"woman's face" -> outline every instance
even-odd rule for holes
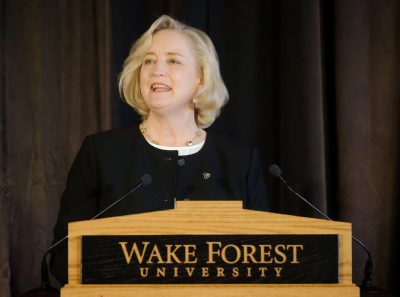
[[[140,87],[141,93],[145,102],[151,111],[166,114],[173,114],[177,112],[193,111],[193,105],[192,101],[199,89],[201,83],[194,51],[188,38],[181,33],[173,30],[162,30],[154,34],[151,45],[145,55],[143,61],[140,72]]]

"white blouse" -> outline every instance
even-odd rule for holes
[[[178,156],[185,156],[194,154],[200,151],[203,146],[204,146],[205,142],[205,140],[197,144],[190,146],[176,147],[164,146],[155,144],[149,141],[145,138],[148,143],[154,147],[158,149],[165,150],[170,150],[178,151]]]

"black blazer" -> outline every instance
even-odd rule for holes
[[[143,187],[104,214],[103,217],[115,216],[174,208],[175,200],[243,200],[244,208],[266,211],[270,209],[266,188],[262,174],[258,153],[255,149],[239,146],[208,133],[204,146],[198,153],[187,156],[179,157],[177,151],[166,151],[158,149],[148,144],[139,131],[138,127],[104,132],[86,137],[72,165],[68,176],[66,188],[62,196],[58,218],[54,230],[54,242],[67,235],[67,226],[69,222],[90,219],[117,199],[131,190],[142,175],[149,174],[152,178],[152,183]],[[52,273],[63,283],[67,283],[67,264],[66,243],[60,249],[53,254],[51,265]]]

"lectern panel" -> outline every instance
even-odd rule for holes
[[[153,297],[205,297],[212,296],[225,297],[262,296],[297,297],[359,297],[359,288],[352,283],[352,254],[351,223],[339,222],[242,209],[242,201],[177,201],[176,209],[162,211],[70,223],[68,242],[68,284],[61,289],[61,297],[126,297],[130,296]],[[148,278],[139,280],[134,267],[149,268]],[[175,277],[175,267],[180,268],[196,277]],[[254,275],[254,269],[264,277],[247,277],[249,267]],[[90,274],[90,270],[101,272],[103,279],[94,279],[95,274]],[[132,253],[134,238],[138,240],[136,255]],[[210,251],[214,256],[213,263],[208,263]],[[122,268],[128,269],[118,276],[114,275]],[[167,247],[167,255],[163,255],[161,246]],[[100,242],[105,237],[109,237],[110,242]],[[143,256],[140,265],[133,263]],[[89,238],[94,238],[97,242],[85,242]],[[149,250],[143,250],[146,241]],[[192,263],[198,257],[206,258]],[[242,271],[234,270],[236,264]],[[271,263],[250,263],[253,262],[269,262],[273,259]],[[294,246],[304,244],[302,249]],[[266,265],[266,271],[260,264]],[[116,254],[120,259],[113,259]]]
[[[108,236],[82,236],[82,284],[236,284],[249,284],[253,283],[276,284],[329,284],[338,283],[338,236],[330,234],[322,235],[312,234],[308,235],[142,235]]]

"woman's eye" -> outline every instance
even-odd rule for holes
[[[179,64],[181,63],[177,60],[172,58],[173,59],[171,59],[168,61],[172,64]]]
[[[151,59],[145,59],[143,63],[143,64],[148,65],[153,63],[153,60]]]

